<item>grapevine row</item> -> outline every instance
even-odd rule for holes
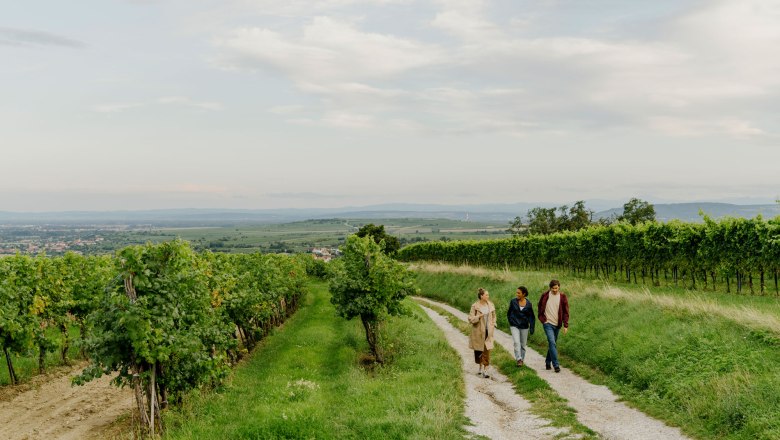
[[[80,347],[91,363],[73,382],[82,383],[106,374],[117,374],[113,382],[133,388],[143,424],[150,430],[159,425],[159,413],[169,402],[176,403],[190,390],[218,384],[235,362],[274,326],[279,324],[297,308],[305,288],[307,256],[290,257],[280,255],[195,253],[186,242],[177,240],[166,243],[127,247],[117,252],[115,256],[85,257],[74,254],[53,258],[18,255],[0,259],[0,345],[13,384],[17,381],[11,357],[38,352],[41,371],[46,352],[60,350],[63,362],[67,362],[68,326],[77,325],[81,330]]]
[[[778,273],[780,269],[780,216],[768,221],[758,217],[753,219],[727,218],[717,221],[708,218],[702,223],[688,223],[673,221],[665,223],[649,222],[633,226],[626,223],[618,223],[608,226],[595,226],[580,231],[530,236],[499,240],[419,243],[402,248],[396,257],[404,261],[431,261],[492,266],[507,266],[539,270],[545,269],[571,271],[576,274],[654,284],[681,285],[690,288],[716,289],[719,285],[731,293],[732,285],[739,294],[748,288],[750,292],[772,290],[778,295]]]

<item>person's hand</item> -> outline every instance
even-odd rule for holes
[[[568,332],[568,327],[564,327],[563,330],[564,335],[566,335]]]

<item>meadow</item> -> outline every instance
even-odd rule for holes
[[[464,438],[463,400],[464,396],[459,357],[449,346],[441,333],[420,309],[407,299],[410,315],[391,318],[386,325],[387,360],[385,365],[372,364],[366,357],[367,347],[361,324],[357,320],[347,321],[336,316],[325,283],[317,282],[310,287],[305,303],[297,313],[258,347],[253,355],[239,365],[226,385],[213,393],[193,394],[182,407],[166,414],[167,439],[229,438],[234,439],[359,439],[372,438],[397,439]]]
[[[124,242],[157,242],[169,240],[178,237],[191,242],[196,249],[209,249],[220,252],[242,253],[257,252],[285,252],[296,253],[305,252],[315,247],[335,248],[344,243],[347,235],[354,233],[362,226],[369,223],[384,225],[387,232],[398,237],[404,243],[429,240],[474,240],[504,238],[511,236],[506,231],[506,225],[500,224],[442,219],[397,218],[395,219],[326,219],[277,224],[260,224],[195,228],[185,227],[170,227],[136,231],[122,235]]]

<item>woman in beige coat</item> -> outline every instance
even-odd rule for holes
[[[475,363],[479,364],[479,370],[478,375],[482,377],[489,378],[490,374],[488,370],[490,362],[490,352],[493,348],[494,340],[494,334],[496,322],[496,313],[494,304],[489,299],[489,292],[482,288],[478,288],[478,301],[472,305],[468,318],[469,323],[472,325],[472,329],[469,341],[469,348],[474,349]]]

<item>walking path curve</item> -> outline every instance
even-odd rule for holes
[[[673,440],[688,439],[678,428],[674,428],[618,401],[616,396],[605,386],[591,384],[565,368],[559,373],[545,370],[543,356],[529,348],[526,354],[525,365],[537,371],[542,379],[546,380],[559,395],[567,400],[570,406],[576,410],[579,422],[600,434],[605,440]],[[418,302],[431,304],[440,307],[463,321],[467,321],[467,314],[447,304],[420,297],[414,297]],[[513,343],[510,335],[496,328],[495,341],[508,351],[513,354]],[[462,344],[467,349],[467,343]]]
[[[486,379],[476,375],[473,351],[468,348],[468,338],[459,330],[450,324],[445,317],[422,305],[423,309],[433,321],[444,333],[447,340],[460,356],[464,373],[466,394],[465,414],[474,425],[465,428],[473,434],[487,437],[493,440],[514,440],[522,438],[546,440],[551,439],[573,439],[579,436],[566,436],[563,429],[551,426],[550,422],[530,412],[531,404],[527,400],[515,393],[512,383],[503,375],[491,368],[492,379]]]

